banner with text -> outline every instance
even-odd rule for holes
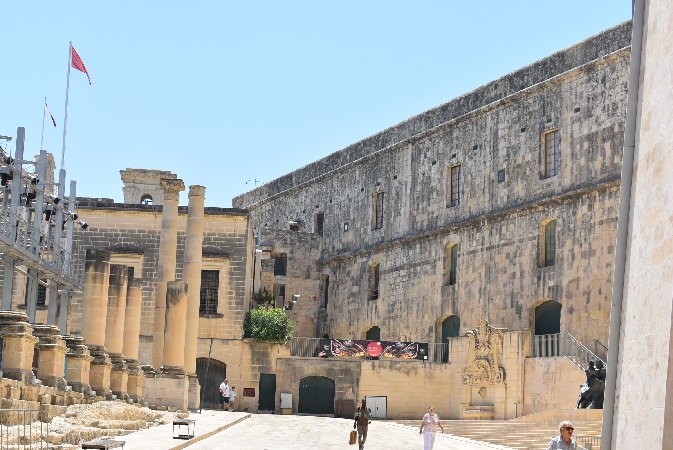
[[[411,359],[428,360],[428,343],[381,341],[355,340],[325,339],[320,339],[320,357],[349,357],[353,358],[360,357],[372,359],[388,358],[405,359]]]

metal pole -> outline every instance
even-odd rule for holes
[[[68,110],[69,90],[69,86],[71,67],[72,46],[72,42],[69,43],[68,60],[67,79],[66,90],[65,109],[63,130],[62,153],[61,164],[60,168],[64,170],[64,159],[66,144],[66,136],[67,124]]]
[[[201,413],[203,404],[203,399],[207,386],[210,362],[213,342],[215,338],[210,338],[210,344],[207,363],[205,376],[204,379],[204,385],[202,388],[201,392],[201,396],[199,408],[199,413]]]

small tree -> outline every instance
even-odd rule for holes
[[[285,342],[292,337],[293,329],[293,322],[288,316],[282,308],[273,308],[265,309],[261,308],[251,310],[247,312],[244,320],[244,337],[250,337],[260,341],[275,342]]]
[[[272,292],[265,287],[259,289],[258,293],[253,294],[253,297],[259,306],[271,307],[275,306],[275,298]]]

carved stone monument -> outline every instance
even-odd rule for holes
[[[479,328],[465,332],[465,335],[468,339],[468,356],[467,365],[462,374],[463,398],[468,401],[463,401],[462,415],[463,419],[487,419],[491,420],[495,418],[495,400],[505,388],[505,371],[501,364],[502,354],[503,334],[506,330],[489,326],[487,320],[481,319]]]

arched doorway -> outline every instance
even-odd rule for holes
[[[448,362],[449,356],[449,349],[448,338],[460,336],[460,318],[456,315],[451,315],[443,320],[441,323],[441,338],[439,352],[439,362]]]
[[[322,415],[334,414],[335,381],[329,378],[321,376],[311,376],[300,379],[299,394],[298,413]]]
[[[535,335],[541,335],[556,334],[560,333],[560,322],[562,305],[558,302],[553,300],[547,300],[536,307],[534,312],[535,316]]]
[[[377,326],[373,326],[367,330],[366,335],[366,340],[376,341],[380,341],[381,340],[380,333],[380,328]]]
[[[214,359],[210,359],[210,364],[208,364],[208,358],[197,358],[196,363],[196,373],[201,389],[201,393],[203,401],[202,407],[215,409],[219,408],[219,386],[226,377],[226,364]],[[206,371],[208,372],[206,377]]]

